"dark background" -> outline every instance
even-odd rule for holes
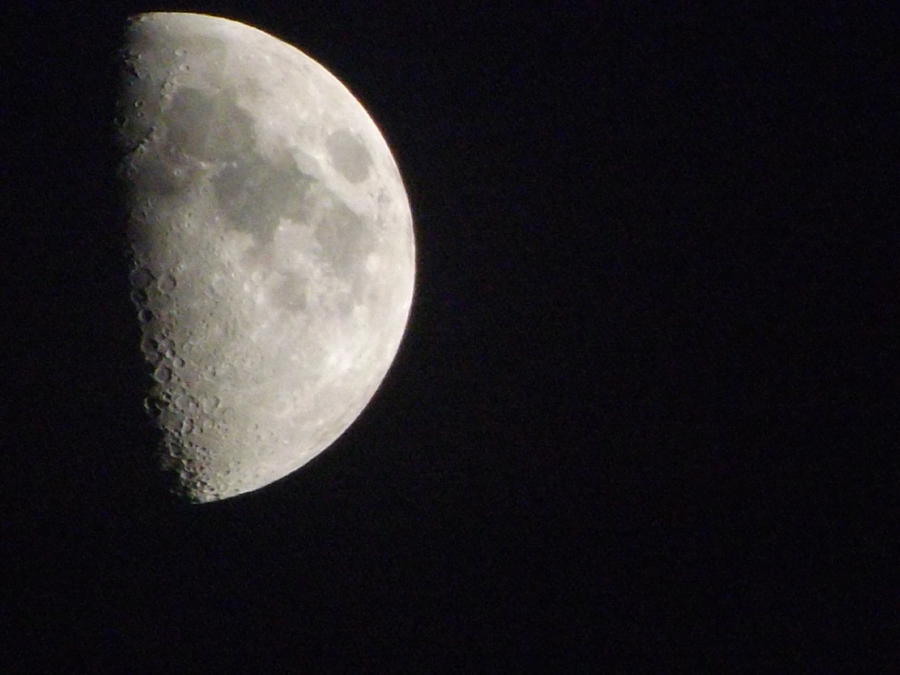
[[[3,14],[3,261],[3,420],[2,553],[4,672],[137,669],[290,672],[346,670],[632,672],[636,670],[842,672],[889,669],[897,590],[884,582],[897,507],[877,506],[897,485],[895,375],[888,358],[898,321],[896,195],[897,68],[889,58],[900,24],[884,3],[721,3],[728,11],[681,2],[464,4],[330,2],[169,3],[165,8],[227,15],[298,45],[350,86],[386,134],[407,185],[417,230],[418,282],[407,335],[389,376],[361,418],[327,451],[294,475],[255,493],[202,507],[167,502],[147,471],[153,438],[140,405],[146,383],[125,283],[121,211],[112,175],[116,158],[109,144],[116,48],[126,15],[159,7],[137,3],[15,3]]]

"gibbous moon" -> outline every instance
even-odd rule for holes
[[[397,352],[408,319],[414,287],[415,261],[411,212],[397,166],[378,128],[359,102],[332,74],[301,51],[255,28],[222,18],[188,13],[146,13],[130,20],[126,32],[117,138],[124,155],[121,172],[128,197],[132,295],[141,324],[143,353],[154,373],[146,404],[162,432],[161,465],[175,474],[179,492],[194,502],[215,501],[258,489],[298,469],[335,441],[361,413],[382,381]]]

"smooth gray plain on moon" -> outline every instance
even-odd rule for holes
[[[162,467],[175,472],[181,492],[192,501],[214,501],[258,489],[296,470],[334,442],[359,415],[375,393],[396,354],[406,325],[413,295],[415,260],[411,212],[398,169],[378,128],[355,97],[323,67],[297,49],[257,29],[223,18],[188,13],[152,13],[133,18],[126,31],[123,82],[117,126],[129,206],[129,236],[133,255],[132,294],[142,326],[142,351],[155,371],[146,405],[162,431]]]

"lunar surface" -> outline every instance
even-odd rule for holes
[[[378,388],[396,354],[405,329],[413,294],[415,262],[411,212],[397,166],[378,128],[355,97],[323,67],[297,49],[257,29],[223,18],[187,13],[149,13],[131,19],[126,31],[116,136],[124,156],[120,173],[128,195],[132,297],[142,326],[142,350],[154,375],[145,405],[162,433],[160,464],[177,478],[178,491],[193,502],[220,500],[260,488],[296,470],[334,442],[360,414]]]

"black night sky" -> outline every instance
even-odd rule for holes
[[[886,545],[898,513],[875,505],[897,487],[895,371],[888,358],[898,322],[896,192],[897,67],[888,57],[900,26],[888,3],[718,3],[728,11],[684,2],[429,3],[321,2],[74,3],[13,1],[2,20],[3,213],[2,500],[2,672],[885,672],[893,658],[886,646],[898,619]],[[147,384],[124,273],[123,225],[109,138],[115,92],[115,51],[126,16],[157,8],[218,14],[256,26],[303,49],[341,79],[367,107],[394,151],[415,213],[418,280],[408,332],[388,377],[362,416],[332,447],[300,471],[263,490],[215,504],[193,507],[164,500],[148,469],[153,439],[140,404]]]

